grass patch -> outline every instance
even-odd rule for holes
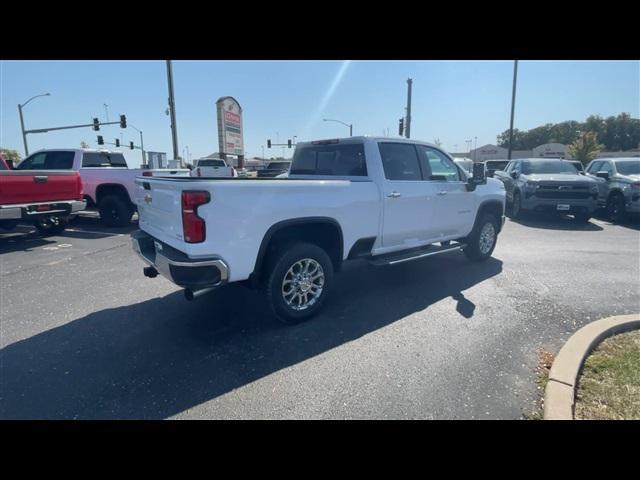
[[[549,373],[552,365],[555,358],[554,354],[543,349],[539,348],[537,351],[538,361],[536,368],[536,383],[538,387],[539,395],[533,411],[524,415],[525,419],[532,420],[542,420],[544,415],[544,392],[549,379]]]
[[[575,419],[584,419],[617,420],[630,419],[640,419],[640,330],[616,335],[602,342],[586,360],[580,377],[576,394]]]

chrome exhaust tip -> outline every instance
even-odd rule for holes
[[[210,288],[206,288],[195,290],[188,288],[184,290],[185,297],[188,301],[192,301],[200,296],[215,290],[215,287],[208,287]]]

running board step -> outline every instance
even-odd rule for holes
[[[453,244],[438,246],[431,246],[417,250],[413,250],[409,252],[405,252],[395,253],[372,257],[369,261],[370,264],[376,266],[391,265],[414,260],[444,253],[460,250],[467,246],[464,244],[459,244],[455,243]]]

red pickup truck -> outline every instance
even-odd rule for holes
[[[11,164],[0,155],[0,227],[4,230],[10,230],[21,223],[32,223],[42,234],[54,234],[64,230],[71,215],[83,210],[86,206],[86,202],[83,198],[83,190],[80,176],[77,171],[53,170],[13,170]]]

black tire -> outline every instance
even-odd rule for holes
[[[513,198],[510,209],[510,217],[514,219],[518,218],[522,216],[521,201],[521,196],[519,192],[515,190],[513,197]]]
[[[34,221],[34,225],[38,231],[41,236],[55,235],[60,233],[66,229],[68,222],[66,218],[60,217],[41,217]]]
[[[574,215],[574,219],[576,222],[583,223],[588,223],[591,218],[591,215],[589,214],[576,214]]]
[[[614,223],[619,223],[623,222],[626,218],[626,213],[625,199],[621,194],[615,193],[610,196],[607,202],[606,209],[607,217]]]
[[[0,223],[0,230],[2,230],[6,232],[9,232],[16,228],[20,223],[20,220],[1,220]]]
[[[111,227],[123,227],[130,224],[133,213],[133,209],[127,199],[117,195],[108,195],[101,199],[98,207],[101,221],[105,225]]]
[[[499,227],[498,221],[493,214],[483,213],[476,223],[473,230],[466,240],[466,246],[463,251],[470,260],[477,261],[483,261],[489,258],[496,246]],[[481,239],[483,231],[489,223],[493,228],[493,239],[489,249],[487,246],[485,239]],[[490,230],[487,233],[489,234]]]
[[[324,250],[316,245],[308,243],[289,243],[281,247],[271,255],[268,265],[268,270],[266,282],[266,295],[272,311],[278,320],[286,324],[296,324],[313,316],[321,309],[328,290],[332,284],[333,274],[333,266],[330,258]],[[308,259],[312,260],[322,268],[323,279],[318,298],[313,298],[312,291],[318,291],[317,284],[315,290],[311,289],[305,294],[305,298],[312,295],[308,305],[302,309],[298,310],[290,305],[285,299],[284,289],[283,285],[286,277],[294,266]],[[298,295],[293,295],[290,299],[293,304],[294,300]],[[318,282],[317,278],[314,282]]]

